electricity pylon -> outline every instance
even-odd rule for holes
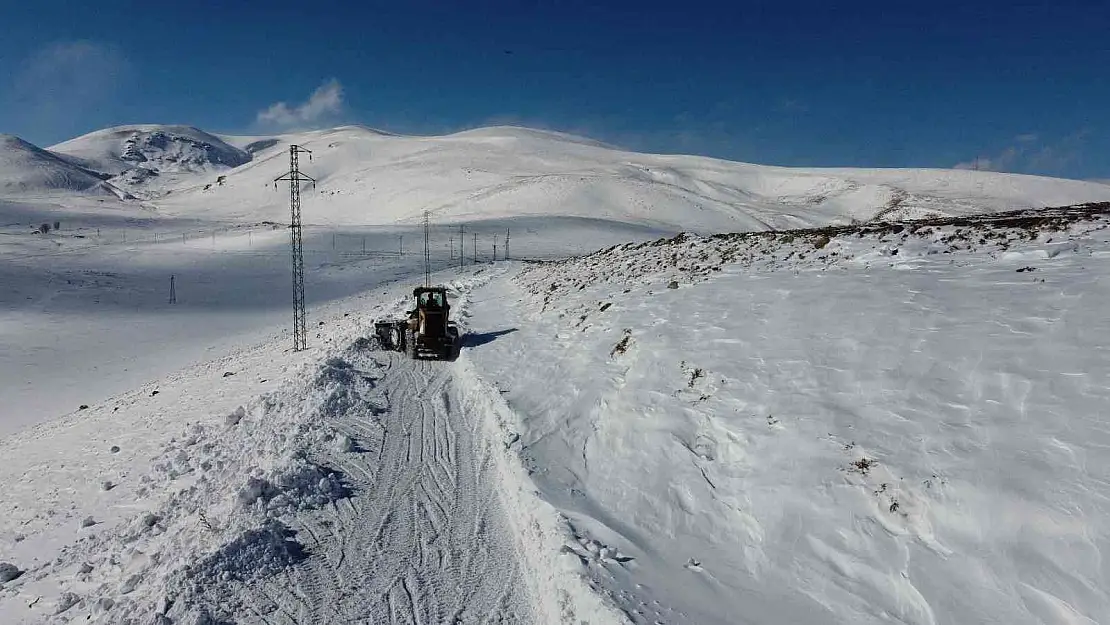
[[[315,179],[299,171],[299,153],[303,152],[308,154],[311,162],[311,151],[296,145],[290,145],[290,171],[274,180],[275,189],[278,181],[288,181],[290,186],[291,221],[290,228],[292,262],[294,333],[294,352],[307,349],[306,317],[304,287],[304,277],[300,187],[301,182],[311,182],[315,188]]]

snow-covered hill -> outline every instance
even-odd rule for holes
[[[1098,556],[1110,548],[1110,431],[1105,427],[1110,327],[1101,311],[1110,303],[1110,204],[1061,213],[1015,215],[1002,219],[764,235],[682,236],[535,267],[474,297],[473,330],[496,339],[471,357],[496,390],[510,439],[541,493],[567,517],[577,543],[570,543],[596,590],[620,607],[633,623],[908,623],[1100,623],[1110,614],[1110,572]]]
[[[707,232],[795,228],[883,219],[903,219],[1072,204],[1110,199],[1110,192],[1104,184],[1011,174],[960,170],[797,168],[770,167],[691,156],[639,154],[568,134],[515,127],[480,128],[443,136],[399,136],[360,126],[269,136],[218,136],[187,126],[136,125],[105,129],[52,146],[50,152],[78,169],[108,178],[112,184],[150,202],[145,207],[174,218],[248,222],[283,220],[287,209],[285,195],[273,191],[272,181],[288,169],[288,145],[295,143],[314,151],[301,169],[319,181],[307,194],[306,222],[340,226],[417,223],[426,209],[437,222],[454,222],[527,217],[588,218],[663,230]],[[7,142],[5,162],[19,160],[28,147]],[[7,178],[28,177],[24,170]]]
[[[71,162],[87,169],[105,174],[117,185],[149,192],[170,190],[183,184],[188,184],[203,175],[221,172],[244,164],[252,160],[249,153],[226,143],[216,136],[189,126],[161,125],[132,125],[109,128],[78,137],[50,147],[50,151]]]
[[[82,194],[93,196],[120,195],[119,191],[92,172],[62,159],[15,136],[0,134],[0,196],[33,198],[62,194]]]
[[[361,127],[342,128],[272,137],[234,137],[227,140],[254,149],[254,161],[229,172],[222,187],[198,185],[167,198],[162,208],[176,215],[224,215],[239,219],[278,219],[284,215],[284,196],[263,192],[271,180],[288,170],[287,147],[293,142],[313,150],[312,161],[302,160],[302,170],[319,180],[306,219],[314,224],[382,224],[418,221],[425,209],[438,221],[462,221],[525,216],[584,217],[698,232],[777,229],[886,218],[914,218],[929,215],[952,215],[1110,199],[1105,186],[1093,183],[1000,173],[955,170],[809,169],[770,167],[689,156],[648,155],[624,151],[570,135],[513,127],[485,128],[436,137],[393,136]]]
[[[0,175],[29,182],[0,196],[0,485],[0,623],[267,622],[739,623],[1098,623],[1110,610],[1110,577],[1097,555],[1110,549],[1105,426],[1109,239],[1105,206],[952,221],[883,222],[1110,199],[1107,185],[983,172],[936,170],[787,169],[693,157],[635,154],[560,133],[501,127],[437,137],[403,137],[357,127],[262,137],[217,137],[161,127],[136,127],[64,144],[64,158],[12,139],[2,143]],[[401,311],[424,270],[419,220],[432,212],[432,280],[448,284],[467,342],[457,363],[416,363],[379,351],[366,339],[373,319]],[[301,167],[320,182],[303,197],[310,350],[289,352],[288,194],[271,180],[286,171],[291,142],[314,150]],[[87,194],[94,165],[145,200]],[[503,261],[506,228],[515,258],[570,260],[530,264]],[[458,269],[458,223],[466,225],[467,263]],[[62,229],[32,234],[31,226],[56,219]],[[821,230],[740,233],[809,225]]]

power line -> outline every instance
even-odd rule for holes
[[[296,145],[290,145],[290,171],[274,180],[275,189],[278,181],[288,181],[290,186],[290,198],[291,214],[290,235],[292,258],[294,334],[294,352],[307,349],[306,314],[305,306],[303,254],[300,190],[301,182],[311,182],[315,188],[315,179],[299,172],[299,152],[308,153],[311,162],[311,151]]]

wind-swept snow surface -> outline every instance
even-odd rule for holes
[[[1110,218],[1105,205],[1075,222],[1042,214],[991,223],[875,227],[871,230],[674,239],[649,245],[627,245],[590,257],[529,268],[517,279],[478,294],[472,317],[477,336],[499,336],[470,355],[512,408],[517,449],[543,496],[567,516],[579,540],[570,546],[589,570],[593,585],[637,623],[1099,623],[1110,614],[1110,572],[1099,555],[1110,548],[1110,431],[1103,416],[1110,401],[1110,326],[1103,311],[1110,305]]]

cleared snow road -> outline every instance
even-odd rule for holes
[[[497,493],[488,443],[481,438],[479,416],[464,412],[450,363],[407,360],[400,355],[359,349],[339,364],[352,401],[336,402],[333,426],[350,438],[340,443],[359,453],[339,452],[323,460],[343,473],[353,495],[299,517],[297,531],[309,554],[306,560],[249,591],[242,597],[244,610],[263,623],[403,623],[407,624],[535,622],[525,583],[521,578],[518,548]]]

